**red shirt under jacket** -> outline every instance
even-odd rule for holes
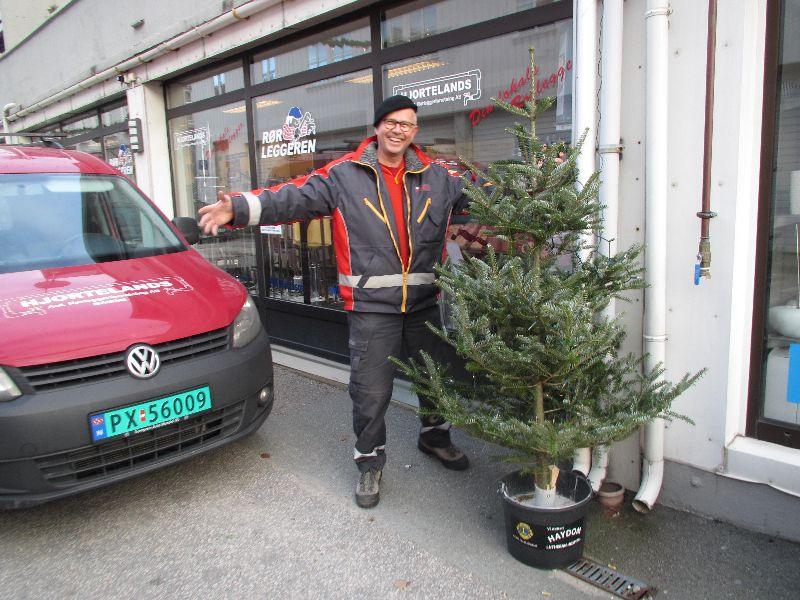
[[[404,209],[404,196],[403,177],[405,170],[405,161],[399,167],[390,167],[381,163],[380,166],[386,185],[388,189],[393,210],[394,217],[399,229],[398,243],[403,265],[403,269],[406,270],[408,266],[409,255],[408,232]]]

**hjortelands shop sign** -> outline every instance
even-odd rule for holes
[[[408,96],[419,106],[428,106],[447,102],[462,101],[465,106],[469,101],[479,99],[481,95],[481,70],[473,69],[465,72],[439,77],[419,82],[393,86],[393,94],[400,94]]]
[[[262,132],[261,158],[281,157],[314,153],[316,145],[316,134],[315,122],[308,111],[303,114],[299,107],[292,107],[288,113],[282,128]]]
[[[178,148],[184,148],[197,145],[204,146],[209,145],[211,136],[209,127],[207,125],[206,127],[178,132],[175,135]]]

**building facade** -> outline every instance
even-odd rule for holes
[[[491,98],[520,99],[534,78],[538,93],[555,97],[554,107],[536,126],[547,143],[572,143],[588,128],[587,163],[609,173],[618,166],[617,210],[608,212],[608,245],[653,244],[646,234],[653,172],[651,142],[663,126],[665,147],[665,316],[664,362],[670,379],[706,366],[708,374],[675,403],[695,424],[670,423],[665,431],[662,502],[792,539],[800,539],[800,525],[788,517],[800,508],[800,344],[800,288],[800,42],[790,34],[800,26],[800,0],[671,1],[668,14],[651,0],[501,0],[423,0],[399,2],[276,0],[112,4],[95,0],[72,0],[0,57],[0,96],[7,138],[30,134],[59,136],[63,144],[101,156],[135,181],[170,216],[192,216],[220,190],[244,190],[275,184],[317,168],[349,151],[370,133],[373,108],[394,92],[408,94],[420,105],[418,143],[436,159],[458,168],[464,158],[479,165],[513,155],[515,149],[504,132],[514,119],[493,109]],[[330,225],[325,220],[252,228],[203,239],[197,250],[242,281],[258,302],[279,356],[296,365],[347,366],[347,330],[338,289]],[[654,115],[647,28],[659,18],[669,19],[663,111]],[[609,475],[632,490],[640,486],[640,439],[636,436],[611,449]],[[645,322],[645,292],[617,305],[629,330],[627,349],[640,353],[653,338]],[[454,220],[447,238],[464,252],[481,253],[488,243],[478,223]],[[701,223],[696,213],[708,217],[710,252],[698,259]],[[620,86],[621,109],[601,101],[604,86]],[[618,75],[606,69],[613,40],[620,44]],[[600,139],[612,121],[619,121],[618,143]],[[530,74],[527,48],[536,47],[538,72]],[[12,14],[13,1],[3,0],[0,14]]]

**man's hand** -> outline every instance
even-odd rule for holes
[[[216,203],[200,208],[199,213],[200,218],[199,222],[199,226],[206,235],[217,235],[219,227],[228,223],[233,220],[234,215],[230,196],[220,191],[218,194],[218,200]]]

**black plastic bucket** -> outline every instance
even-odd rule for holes
[[[592,493],[591,485],[581,473],[563,471],[559,473],[556,487],[558,494],[573,501],[571,505],[553,508],[545,507],[533,507],[514,500],[515,496],[533,493],[533,478],[529,475],[522,477],[517,470],[503,478],[499,491],[504,507],[507,547],[512,556],[525,564],[540,568],[562,568],[570,565],[582,556],[585,533],[584,519]]]

